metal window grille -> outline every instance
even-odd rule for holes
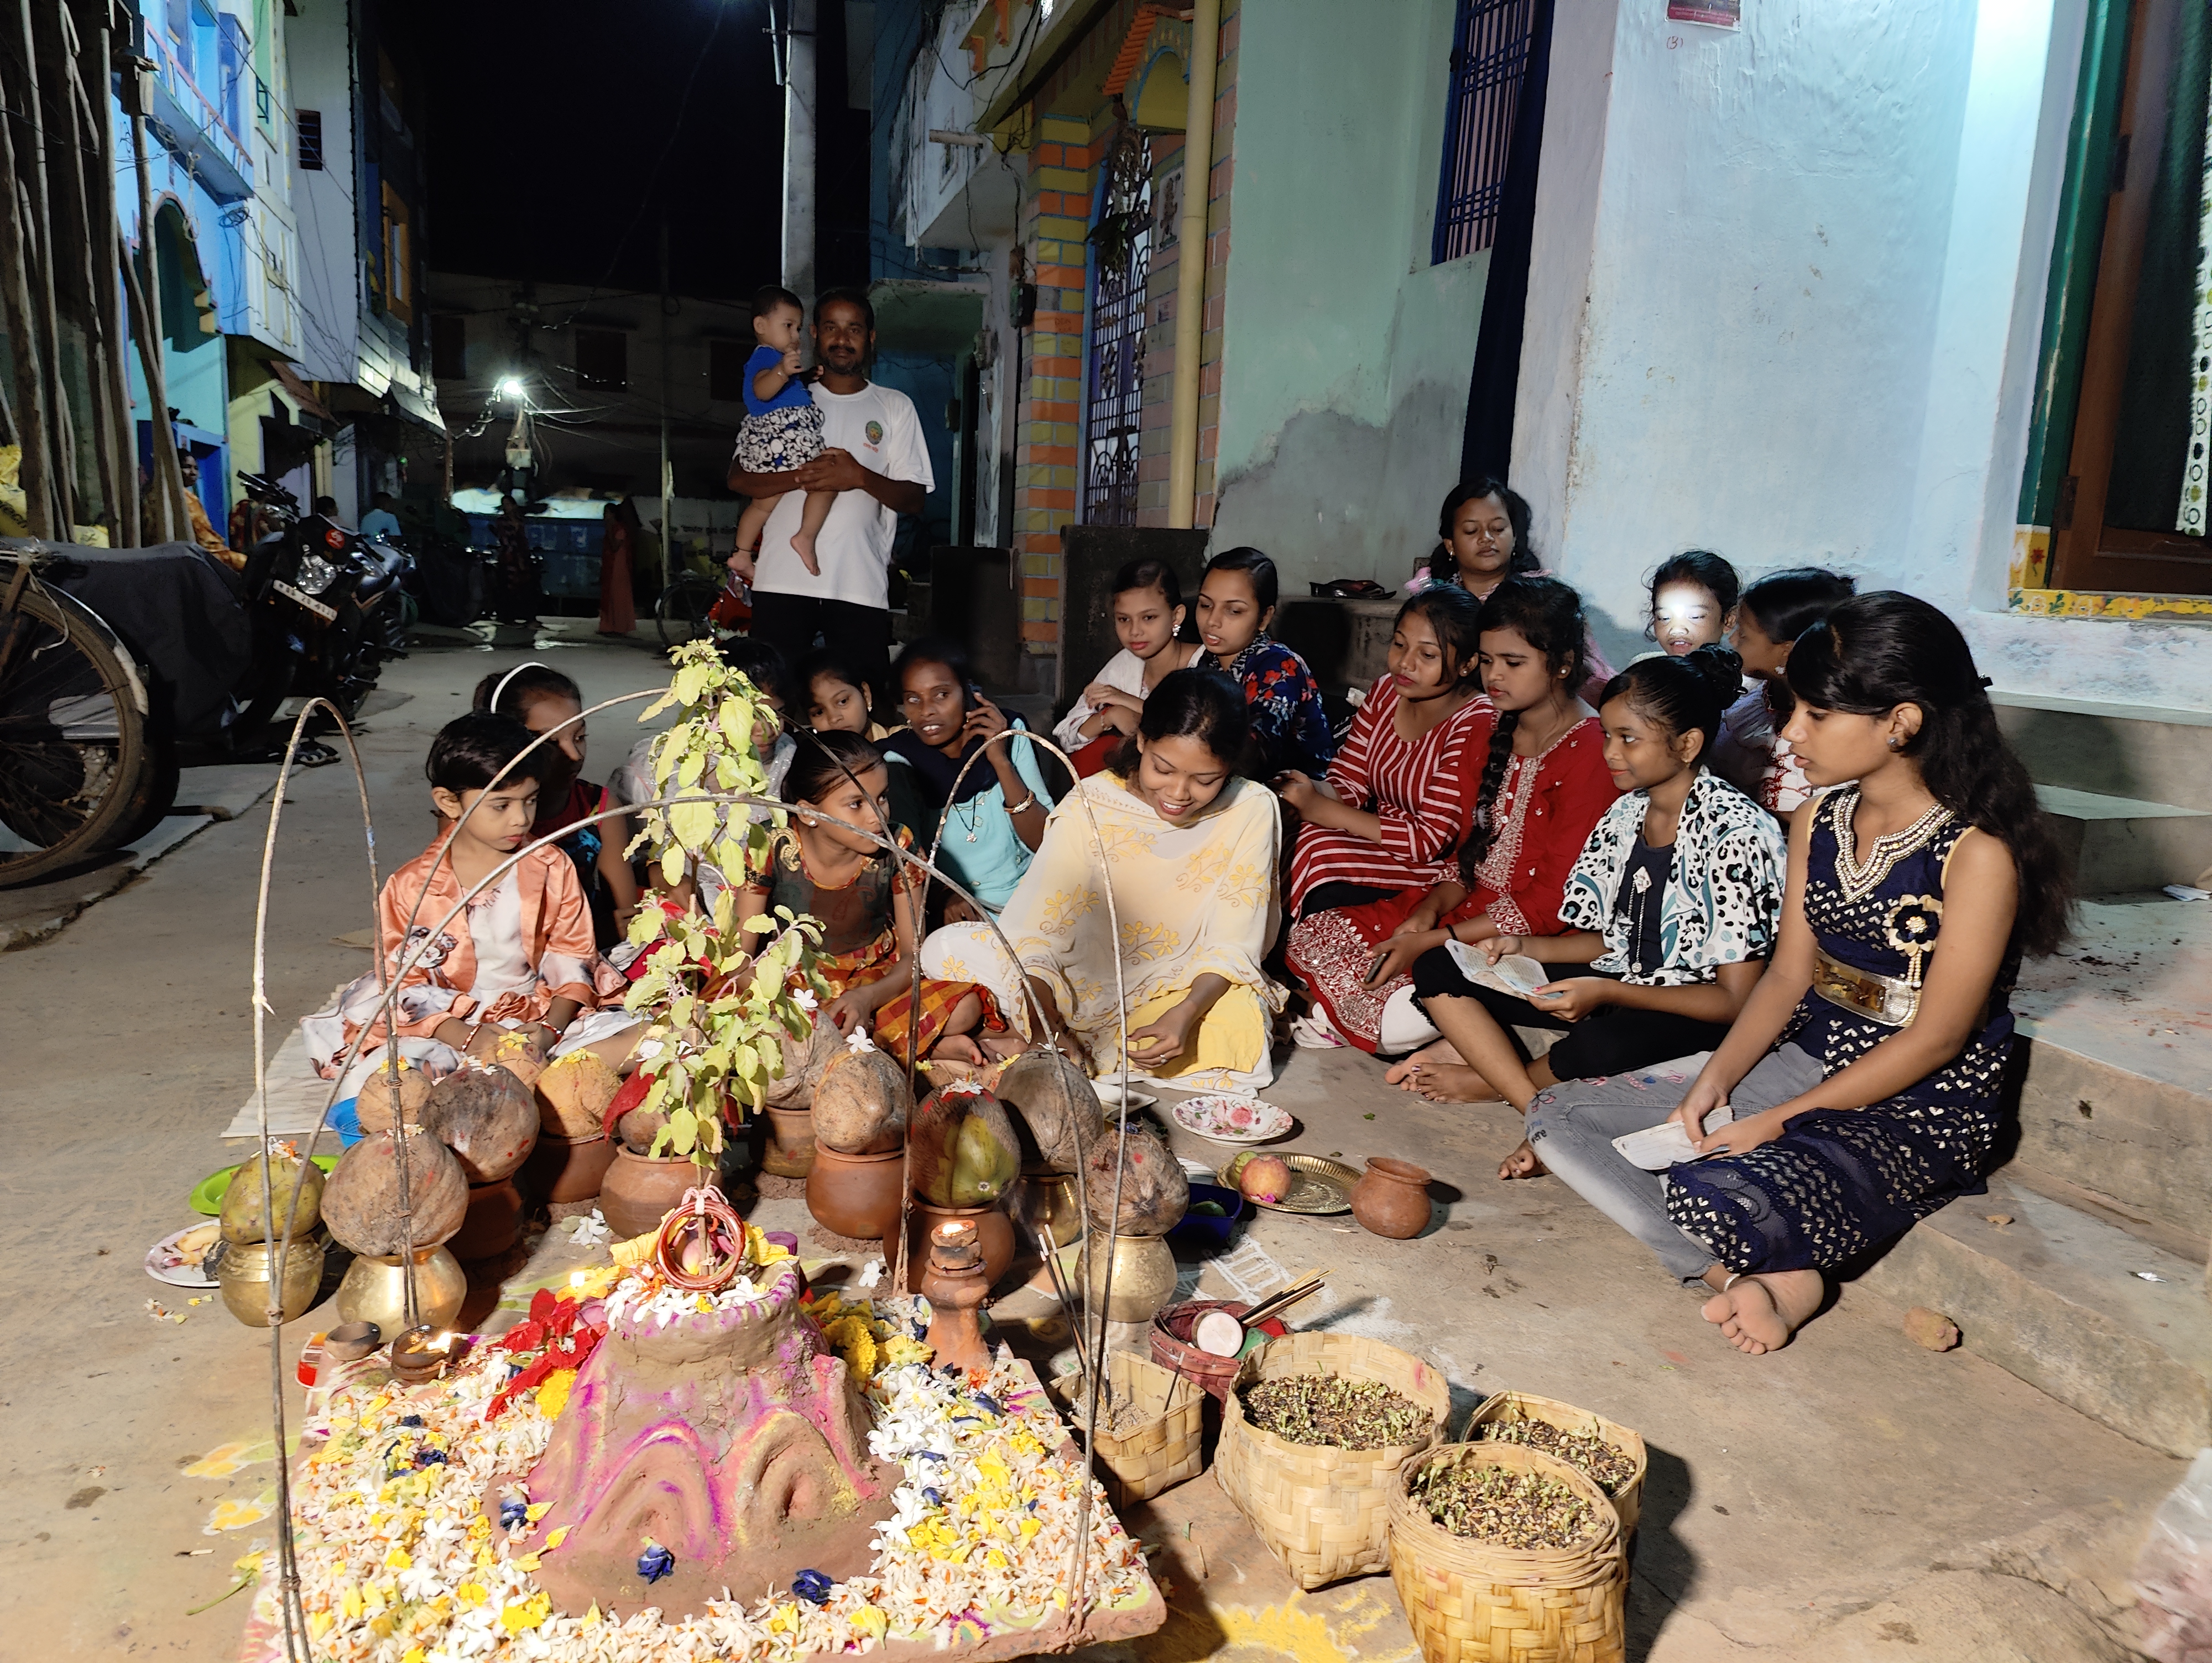
[[[1142,379],[1152,245],[1152,149],[1149,138],[1132,130],[1114,146],[1107,161],[1108,181],[1099,220],[1091,234],[1093,270],[1091,356],[1085,416],[1082,520],[1087,525],[1133,525],[1136,523],[1142,410]]]
[[[307,170],[324,170],[325,163],[322,118],[319,110],[300,109],[295,113],[299,166]]]
[[[1490,247],[1494,240],[1516,115],[1528,63],[1536,0],[1458,0],[1451,62],[1451,76],[1432,248],[1433,264]]]

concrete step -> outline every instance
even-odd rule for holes
[[[2080,1411],[2149,1447],[2187,1457],[2212,1441],[2212,1302],[2206,1297],[2204,1265],[2163,1250],[2090,1212],[2036,1193],[2002,1172],[1991,1179],[1988,1195],[1960,1199],[1911,1231],[1854,1285],[1902,1306],[1922,1305],[1942,1312],[1958,1324],[1967,1348]]]
[[[2160,889],[2166,884],[2191,884],[2212,865],[2212,810],[2039,783],[2036,792],[2045,812],[2054,822],[2060,843],[2074,860],[2083,894],[2107,895]]]
[[[2038,781],[2094,793],[2212,810],[2212,769],[2204,766],[2209,742],[2212,742],[2212,712],[2165,708],[1992,691],[2000,725]]]

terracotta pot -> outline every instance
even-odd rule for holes
[[[939,1207],[915,1196],[908,1220],[906,1291],[919,1292],[927,1263],[929,1235],[938,1224],[962,1218],[975,1223],[989,1285],[995,1286],[1012,1265],[1017,1250],[1013,1228],[1006,1213],[996,1205],[964,1208]],[[897,1246],[894,1227],[884,1235],[884,1249],[887,1267],[896,1267]]]
[[[902,1148],[871,1154],[848,1155],[817,1144],[811,1169],[806,1178],[806,1201],[811,1214],[824,1228],[838,1235],[860,1240],[879,1240],[896,1232],[903,1189]]]
[[[626,1240],[657,1229],[667,1213],[680,1203],[685,1191],[711,1182],[713,1169],[684,1156],[656,1159],[635,1154],[626,1146],[618,1148],[599,1192],[600,1210],[615,1239]]]
[[[397,1336],[409,1326],[404,1313],[404,1265],[400,1255],[356,1257],[336,1292],[336,1309],[342,1322],[375,1322],[383,1332]],[[436,1330],[449,1327],[468,1293],[465,1273],[443,1245],[416,1249],[414,1271],[417,1322]]]
[[[573,1138],[542,1132],[536,1147],[519,1177],[524,1187],[550,1204],[571,1204],[597,1198],[616,1153],[617,1144],[603,1134]]]
[[[1432,1209],[1426,1188],[1431,1174],[1416,1165],[1393,1158],[1378,1156],[1367,1159],[1365,1173],[1351,1190],[1350,1199],[1354,1218],[1369,1232],[1385,1238],[1403,1239],[1418,1235],[1429,1224]]]
[[[786,1177],[804,1178],[811,1172],[817,1156],[811,1108],[767,1108],[763,1109],[769,1130],[761,1163],[763,1172]]]
[[[495,1182],[471,1187],[466,1212],[460,1229],[444,1244],[459,1261],[470,1262],[495,1258],[511,1250],[522,1234],[526,1209],[514,1178],[510,1176]]]

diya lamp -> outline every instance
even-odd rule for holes
[[[390,1355],[391,1373],[397,1382],[410,1387],[436,1379],[459,1352],[460,1337],[451,1332],[434,1331],[426,1324],[405,1330],[392,1341]]]
[[[341,1363],[356,1362],[370,1355],[382,1344],[382,1332],[377,1322],[363,1320],[348,1323],[332,1329],[322,1337],[322,1351],[325,1361]]]
[[[982,1338],[977,1314],[988,1295],[990,1284],[976,1228],[972,1220],[955,1219],[939,1223],[928,1238],[928,1264],[920,1290],[931,1306],[932,1318],[925,1342],[934,1350],[936,1365],[983,1372],[990,1367],[990,1352]]]

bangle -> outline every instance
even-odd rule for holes
[[[1037,798],[1033,792],[1018,803],[1006,805],[1006,811],[1010,816],[1015,816],[1037,806]]]

